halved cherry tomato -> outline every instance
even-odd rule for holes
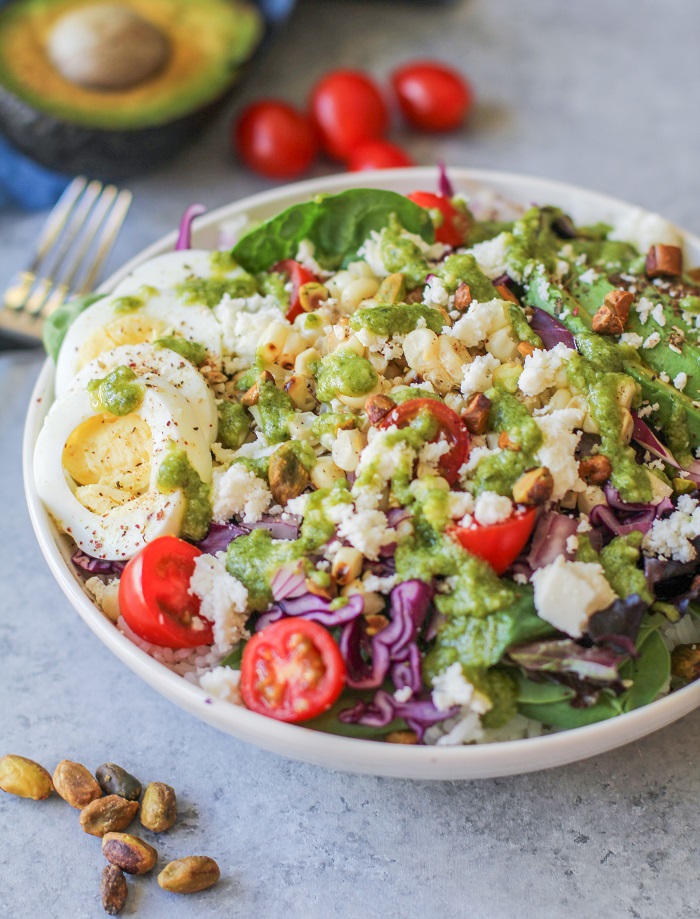
[[[318,283],[318,279],[315,274],[293,259],[285,259],[274,264],[271,270],[287,275],[291,281],[292,285],[292,290],[290,300],[290,305],[286,314],[286,318],[289,322],[293,322],[295,318],[303,312],[299,297],[299,290],[305,283],[314,282]]]
[[[453,526],[447,528],[447,534],[471,553],[488,562],[500,576],[509,567],[518,556],[526,544],[533,530],[537,508],[526,508],[517,511],[507,520],[491,525],[475,525],[471,527]]]
[[[416,398],[407,401],[397,406],[385,415],[378,426],[383,429],[394,425],[400,428],[406,426],[422,411],[430,412],[438,422],[438,433],[435,440],[442,434],[448,442],[452,443],[450,450],[439,459],[439,468],[442,475],[451,485],[458,479],[460,468],[467,459],[470,451],[470,438],[465,424],[457,414],[445,404],[436,400],[427,398]]]
[[[176,649],[187,648],[213,643],[212,625],[199,614],[200,600],[188,593],[191,577],[194,571],[196,558],[203,553],[196,547],[174,536],[169,535],[156,538],[129,561],[120,577],[118,597],[120,612],[130,629],[143,640],[159,646]]]
[[[343,160],[349,157],[356,146],[365,141],[382,137],[388,125],[388,110],[382,94],[374,81],[360,71],[341,69],[327,73],[313,88],[310,101],[312,116],[325,151],[332,157]]]
[[[448,131],[457,128],[470,112],[473,104],[473,93],[470,85],[457,71],[439,62],[431,61],[413,61],[399,68],[391,75],[391,82],[404,117],[414,126],[426,131]]]
[[[348,168],[351,172],[377,169],[398,168],[412,166],[413,162],[406,152],[395,144],[382,140],[372,140],[362,144],[355,149],[348,160]]]
[[[428,210],[440,212],[435,231],[435,241],[457,248],[465,242],[469,229],[469,219],[467,213],[457,207],[445,196],[429,192],[417,191],[408,196],[411,201]]]
[[[346,681],[346,665],[338,647],[330,633],[320,624],[298,617],[289,617],[273,623],[254,635],[244,648],[241,664],[240,692],[246,706],[254,711],[284,722],[300,722],[316,716],[329,709],[341,694]]]
[[[319,146],[314,128],[307,116],[282,100],[262,100],[247,107],[235,122],[232,139],[239,156],[251,169],[273,179],[294,178],[307,170],[315,158]]]

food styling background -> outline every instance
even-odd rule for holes
[[[261,752],[204,726],[153,692],[104,648],[71,609],[46,566],[32,532],[22,494],[20,455],[22,421],[42,357],[37,351],[0,353],[0,504],[3,526],[0,553],[0,751],[30,755],[51,769],[64,757],[94,767],[108,759],[143,777],[168,782],[179,792],[180,830],[159,840],[164,857],[207,852],[221,864],[222,882],[195,900],[164,894],[153,881],[133,887],[125,916],[354,917],[377,919],[432,915],[502,919],[630,917],[657,919],[696,917],[700,900],[697,817],[700,710],[637,744],[567,767],[533,775],[468,783],[411,782],[332,773]],[[270,187],[233,161],[227,136],[232,113],[254,99],[277,95],[302,105],[312,83],[332,66],[362,67],[381,78],[402,61],[424,56],[442,59],[463,71],[473,84],[478,102],[469,126],[455,134],[431,137],[396,128],[392,138],[403,143],[419,165],[433,162],[534,174],[568,181],[631,200],[700,234],[697,188],[700,129],[695,118],[700,7],[691,0],[566,3],[561,0],[470,0],[449,5],[341,0],[302,0],[232,105],[199,142],[169,165],[130,183],[136,201],[109,263],[113,269],[177,224],[185,205],[196,199],[212,207]],[[0,917],[87,917],[102,914],[97,891],[102,862],[95,840],[81,833],[75,813],[56,796],[40,804],[4,796],[0,802]],[[0,210],[0,285],[26,262],[45,214]],[[319,164],[314,174],[333,171],[330,164]]]

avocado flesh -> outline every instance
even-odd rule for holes
[[[0,11],[0,85],[37,111],[69,123],[116,131],[162,125],[205,107],[221,96],[236,79],[240,68],[256,49],[263,36],[264,24],[258,9],[242,0],[123,0],[121,1],[160,29],[170,41],[171,55],[167,65],[152,77],[132,88],[107,92],[81,87],[62,76],[51,62],[45,49],[48,34],[59,19],[79,6],[74,0],[17,0]]]
[[[693,403],[700,398],[700,348],[689,341],[683,341],[680,355],[669,347],[669,337],[675,325],[687,331],[689,327],[682,319],[680,309],[651,285],[645,291],[654,303],[663,302],[667,326],[661,327],[649,318],[643,327],[635,310],[631,310],[626,330],[641,335],[646,339],[654,330],[660,332],[661,342],[654,348],[637,351],[627,348],[619,348],[622,369],[640,385],[643,399],[652,404],[659,403],[659,408],[654,414],[654,418],[665,427],[673,423],[674,412],[681,410],[686,420],[692,450],[700,444],[700,408]],[[571,292],[554,279],[549,277],[550,298],[543,299],[536,284],[531,284],[523,299],[528,305],[539,307],[557,317],[575,336],[591,329],[593,316],[603,301],[605,294],[620,287],[602,275],[594,284],[588,287],[575,281],[571,285]],[[681,371],[687,373],[688,381],[684,393],[659,378],[661,371],[666,371],[672,381]],[[609,340],[614,346],[617,338],[610,335]],[[646,279],[640,277],[640,281],[647,284]],[[635,295],[635,302],[643,295]],[[596,264],[588,265],[596,270]],[[553,302],[552,295],[556,290]]]

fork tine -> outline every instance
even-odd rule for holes
[[[95,256],[91,269],[82,283],[75,287],[77,294],[84,294],[89,292],[94,288],[95,282],[103,264],[114,244],[129,210],[132,200],[132,193],[127,190],[121,190],[117,196],[115,203],[105,223],[99,239]]]
[[[39,282],[28,298],[24,310],[34,315],[38,315],[45,303],[48,292],[45,287],[46,280],[53,287],[53,281],[60,269],[68,252],[74,243],[100,194],[102,189],[102,183],[96,179],[88,184],[76,205],[58,238],[54,238],[54,244],[45,257],[46,267],[42,267]]]

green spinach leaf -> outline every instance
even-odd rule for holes
[[[428,243],[434,242],[434,227],[428,211],[395,192],[372,189],[352,189],[333,196],[320,196],[310,201],[293,206],[249,232],[237,243],[232,252],[233,258],[248,271],[254,273],[266,270],[278,261],[295,257],[299,243],[307,238],[315,245],[315,257],[325,266],[336,267],[345,257],[355,254],[372,230],[379,231],[389,224],[390,217],[394,215],[405,229],[420,236]]]
[[[77,316],[105,295],[92,293],[88,295],[67,301],[48,317],[44,325],[42,337],[44,347],[47,353],[55,362],[68,329]]]

